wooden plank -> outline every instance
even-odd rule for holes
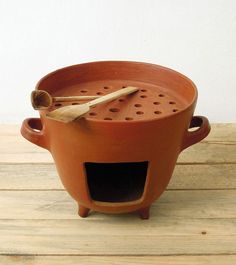
[[[180,156],[179,161],[181,163],[236,163],[236,124],[225,125],[221,124],[222,125],[212,125],[212,133],[203,142],[193,146],[184,151]],[[19,126],[9,125],[0,125],[0,163],[41,163],[52,163],[53,161],[51,156],[49,152],[39,147],[38,147],[27,141],[20,135],[19,130]]]
[[[17,256],[0,256],[0,264],[35,265],[72,265],[76,264],[83,265],[103,265],[105,264],[124,265],[124,264],[131,265],[135,264],[140,265],[149,265],[153,264],[164,265],[224,265],[231,265],[236,264],[236,255],[214,255],[206,256],[208,255],[194,256]]]
[[[214,142],[221,141],[235,142],[236,140],[236,123],[214,123],[212,124],[211,125],[211,131],[207,138],[203,141],[210,141]]]
[[[236,190],[206,190],[184,191],[180,190],[178,191],[167,191],[152,205],[151,212],[151,220],[156,220],[162,217],[198,218],[236,218]],[[0,191],[0,219],[80,219],[77,214],[77,203],[64,191]],[[113,220],[119,218],[119,215],[107,215],[100,213],[91,212],[90,216],[86,219],[91,220],[98,220],[106,218]],[[123,214],[120,218],[132,218],[137,221],[137,215],[132,213],[127,214]]]
[[[121,218],[116,221],[109,222],[109,218],[104,220],[68,220],[0,220],[1,233],[0,242],[0,254],[58,255],[121,255],[176,255],[219,254],[236,254],[236,219],[189,219],[167,218],[158,218],[153,222],[140,220],[135,222],[133,218],[129,219],[125,219]]]
[[[176,165],[173,175],[167,189],[169,190],[176,189],[236,189],[236,164],[232,164],[210,165],[204,164],[202,165]]]
[[[14,162],[23,163],[53,163],[53,160],[51,156],[50,152],[31,143],[27,141],[22,137],[20,135],[16,136],[8,137],[7,136],[2,139],[0,139],[1,144],[0,147],[0,163],[16,163]]]
[[[188,148],[183,151],[180,155],[178,161],[178,163],[236,163],[236,143],[218,142],[201,142]]]
[[[174,189],[236,189],[236,164],[208,165],[207,164],[201,165],[176,165],[172,178],[167,189],[171,190]],[[62,185],[59,177],[53,164],[0,164],[0,190],[10,190],[28,189],[35,190],[46,189],[44,190],[64,189]]]
[[[57,173],[56,168],[54,164],[0,164],[0,190],[7,189],[15,190],[22,189],[34,189],[38,190],[42,189],[49,190],[58,189],[65,190],[61,183],[60,179]]]
[[[18,162],[22,163],[27,162],[33,162],[52,163],[53,161],[51,155],[48,151],[33,144],[28,141],[21,136],[20,131],[20,125],[0,125],[0,162]]]

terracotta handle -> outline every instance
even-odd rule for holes
[[[190,124],[189,128],[200,127],[196,130],[191,132],[189,131],[187,131],[187,133],[184,139],[181,151],[182,150],[200,141],[206,137],[209,134],[210,130],[210,126],[209,122],[207,118],[203,116],[194,116],[191,121]]]
[[[43,148],[48,149],[43,131],[42,129],[43,129],[42,125],[41,120],[40,118],[28,118],[24,120],[21,127],[21,133],[24,138],[33,143]]]

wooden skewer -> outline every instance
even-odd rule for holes
[[[34,109],[38,110],[43,109],[47,109],[51,107],[54,102],[69,102],[79,100],[89,100],[98,98],[101,96],[77,96],[59,97],[52,97],[47,91],[43,90],[33,90],[31,94],[31,102]]]
[[[83,104],[78,105],[74,105],[62,107],[48,113],[47,116],[48,118],[67,123],[81,118],[83,116],[90,111],[90,108],[99,104],[105,103],[106,102],[111,101],[121,96],[127,95],[135,92],[139,89],[135,87],[126,87],[126,88],[118,90],[112,93],[102,96],[99,98]]]

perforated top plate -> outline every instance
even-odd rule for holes
[[[85,119],[91,119],[113,121],[111,120],[128,121],[136,120],[155,119],[161,117],[168,116],[177,112],[186,107],[188,104],[178,93],[170,89],[153,84],[130,80],[103,80],[101,81],[97,81],[82,83],[59,90],[52,96],[62,96],[85,95],[99,95],[101,96],[110,93],[127,86],[135,86],[139,88],[139,92],[125,96],[119,98],[110,102],[101,104],[93,107],[89,113],[85,115]],[[68,105],[82,104],[86,101],[75,101],[73,102],[67,102],[55,103],[49,111],[53,110],[53,109]]]

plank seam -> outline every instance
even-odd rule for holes
[[[196,188],[198,189],[190,188],[185,188],[187,189],[181,188],[167,188],[166,191],[208,191],[206,190],[215,191],[222,191],[226,190],[231,191],[236,190],[236,188],[204,188]],[[67,191],[64,189],[35,189],[31,188],[27,189],[9,189],[0,188],[0,192],[9,191],[56,191]]]
[[[236,164],[236,161],[230,161],[226,162],[177,162],[176,165],[232,165]],[[55,167],[55,163],[51,162],[18,162],[0,162],[0,165],[33,165],[31,166],[40,165],[54,165]]]
[[[179,256],[236,256],[236,252],[222,253],[224,252],[220,253],[205,253],[187,254],[189,253],[183,254],[158,254],[132,254],[42,254],[34,253],[36,254],[20,253],[22,254],[14,253],[0,253],[0,257],[3,256],[32,256],[47,257],[53,256],[51,257],[58,256],[62,257],[66,256],[91,257],[150,257],[163,257],[174,256],[172,257]]]
[[[80,217],[78,216],[80,215],[75,215],[76,218],[70,218],[72,219],[64,218],[47,218],[49,219],[41,218],[27,218],[29,219],[21,218],[15,218],[17,219],[9,218],[0,218],[0,221],[30,221],[34,222],[41,221],[59,221],[57,222],[64,221],[72,221],[77,222],[79,221],[84,222],[84,219]],[[174,217],[175,219],[184,220],[227,220],[235,220],[236,222],[236,217],[201,217],[203,218],[197,217],[185,217],[184,215],[182,216],[169,216],[161,215],[157,218],[162,219],[168,219],[168,220]],[[89,217],[87,217],[86,221],[96,222],[103,221],[102,219],[89,219]],[[232,236],[230,235],[220,234],[222,235],[213,235],[216,236]],[[101,213],[92,210],[91,212],[100,214]],[[130,213],[125,213],[128,214],[133,214],[136,212],[128,212]],[[109,218],[109,214],[105,215]],[[119,214],[114,214],[115,217],[115,215],[119,216]],[[204,238],[204,236],[207,237],[206,235],[202,235]],[[179,235],[180,237],[184,235]],[[167,236],[171,236],[173,235],[169,235]],[[200,233],[199,236],[201,236]]]

